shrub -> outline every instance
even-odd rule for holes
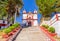
[[[47,29],[50,27],[47,25],[41,25]]]
[[[0,30],[6,33],[7,34],[20,25],[17,23],[15,24],[14,24],[11,26],[7,28]]]
[[[12,30],[16,28],[14,26],[10,26],[10,27],[8,28]]]
[[[44,23],[42,26],[45,27]]]
[[[53,27],[49,27],[48,30],[49,32],[54,33],[55,33],[55,28]]]
[[[17,23],[12,25],[15,27],[18,27],[20,25]]]
[[[7,35],[10,31],[11,33],[11,29],[7,28],[8,29],[4,29],[3,32],[5,32]]]

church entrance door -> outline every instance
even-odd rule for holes
[[[32,24],[30,20],[28,23],[28,26],[32,26]]]

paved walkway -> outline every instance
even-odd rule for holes
[[[27,27],[29,28],[24,28],[21,32],[17,37],[15,41],[48,41],[47,38],[47,36],[39,29],[41,28],[35,27]]]

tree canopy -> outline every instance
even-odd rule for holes
[[[3,16],[6,16],[7,14],[6,8],[7,4],[7,0],[0,0],[0,19],[3,19]]]
[[[60,0],[36,0],[36,3],[39,9],[39,12],[45,17],[51,16],[49,15],[53,12],[60,12]]]
[[[0,19],[2,16],[6,16],[7,14],[11,16],[11,14],[14,14],[16,10],[16,6],[18,6],[18,8],[21,8],[23,5],[22,0],[0,0]],[[19,13],[17,9],[17,15]]]
[[[7,11],[8,11],[8,14],[12,14],[13,15],[16,11],[17,8],[21,8],[23,6],[22,0],[10,0],[8,1],[7,9],[8,8]],[[17,9],[17,14],[19,13]],[[16,7],[18,7],[16,8]]]

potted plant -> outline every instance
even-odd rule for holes
[[[1,30],[0,29],[0,34],[1,38],[4,37],[2,38],[7,38],[8,36],[6,33]]]
[[[4,39],[5,38],[8,37],[8,33],[11,32],[11,29],[7,28],[2,31],[6,34],[3,34]]]
[[[48,31],[49,26],[47,25],[42,25],[43,29],[46,31]]]
[[[11,26],[2,30],[2,32],[5,34],[1,35],[4,37],[2,38],[8,38],[6,37],[10,36],[14,35],[15,31],[16,33],[19,28],[18,26],[20,25],[16,23],[17,24],[14,24]]]
[[[53,27],[49,27],[48,29],[49,33],[51,36],[55,36],[56,35],[55,30],[55,28]]]

